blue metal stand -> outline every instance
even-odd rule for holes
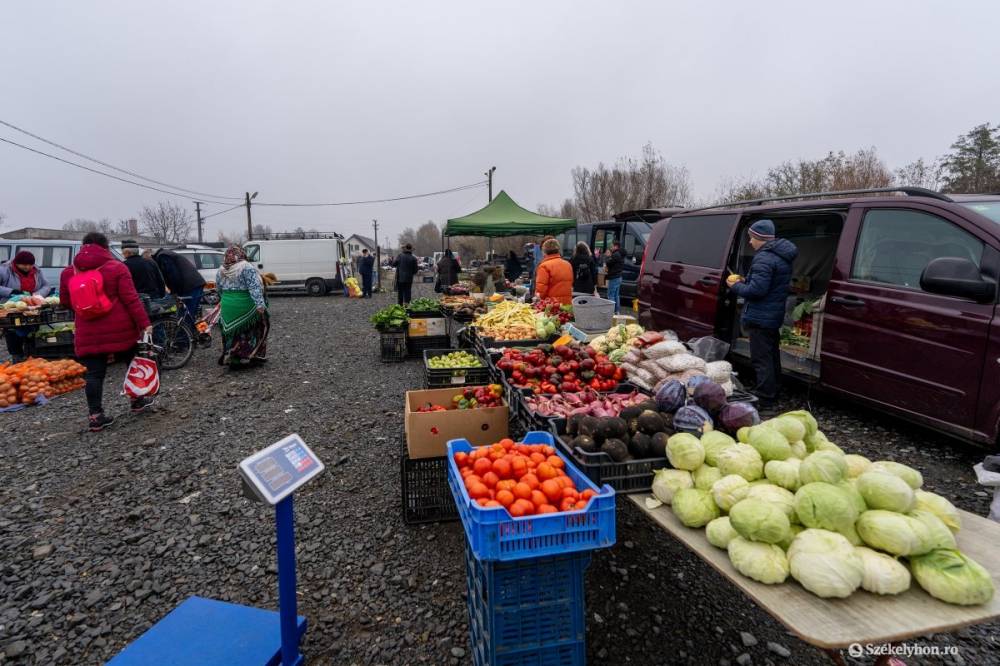
[[[275,505],[278,575],[280,628],[281,632],[281,666],[299,666],[305,662],[299,651],[299,633],[297,623],[296,576],[293,494],[289,496]]]

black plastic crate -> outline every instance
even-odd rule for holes
[[[423,354],[425,350],[445,350],[450,349],[451,345],[450,336],[445,335],[439,336],[425,336],[413,337],[407,336],[406,341],[407,354],[408,358],[423,358]]]
[[[411,525],[416,524],[458,520],[458,511],[449,487],[447,476],[447,456],[413,459],[409,457],[404,437],[401,452],[401,475],[402,505],[404,522]]]
[[[559,435],[556,424],[552,422],[551,426],[556,445],[563,454],[569,456],[577,467],[597,485],[607,484],[620,493],[648,492],[651,488],[654,472],[669,465],[666,458],[653,458],[620,462],[613,461],[609,455],[603,452],[586,453],[570,446],[566,435]]]
[[[439,388],[452,386],[481,385],[490,383],[490,369],[481,356],[476,355],[483,365],[476,367],[442,369],[431,368],[429,362],[431,358],[452,353],[452,349],[426,349],[423,353],[425,368],[425,388]]]
[[[427,310],[413,311],[407,310],[408,317],[411,319],[432,318],[445,318],[445,313],[440,308],[433,310]]]
[[[59,308],[50,308],[42,311],[43,320],[47,323],[65,323],[74,321],[75,318],[72,310]]]
[[[406,359],[407,353],[407,337],[405,332],[380,332],[380,358],[382,362],[400,362]]]
[[[75,358],[74,343],[74,332],[67,330],[62,331],[40,332],[26,338],[26,353],[31,356],[47,359]]]

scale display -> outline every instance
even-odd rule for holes
[[[240,462],[239,467],[240,473],[262,501],[272,505],[276,504],[323,471],[324,465],[297,434],[292,434],[278,442],[254,454]]]

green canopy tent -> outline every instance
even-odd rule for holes
[[[576,220],[571,218],[560,218],[545,216],[528,210],[520,206],[509,197],[505,191],[501,191],[486,207],[468,215],[447,220],[444,236],[475,236],[500,237],[522,235],[534,235],[557,234],[576,227]]]

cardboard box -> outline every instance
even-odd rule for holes
[[[446,319],[441,317],[436,317],[432,318],[410,318],[408,332],[409,337],[422,337],[447,335]]]
[[[410,459],[444,456],[447,452],[446,444],[450,439],[464,438],[474,445],[488,445],[507,437],[509,413],[508,406],[436,412],[421,413],[416,410],[428,403],[448,406],[460,388],[407,391],[404,421],[408,452]]]

